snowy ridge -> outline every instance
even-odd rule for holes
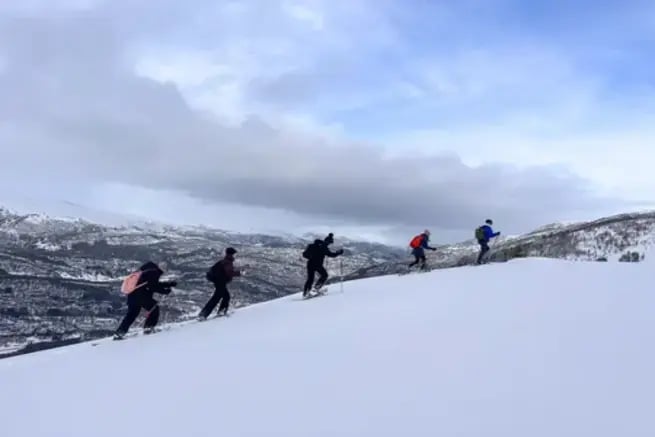
[[[293,295],[237,310],[233,316],[200,323],[188,322],[151,336],[138,336],[121,342],[83,343],[0,361],[0,409],[3,413],[3,430],[6,435],[88,437],[115,437],[121,435],[192,436],[341,436],[576,437],[655,436],[650,400],[655,389],[655,355],[649,347],[655,327],[652,311],[655,297],[650,288],[653,267],[647,264],[575,262],[541,259],[523,259],[495,265],[439,270],[420,275],[380,277],[347,282],[343,294],[334,286],[325,297],[304,301]],[[143,395],[142,385],[148,381],[146,395],[157,402],[147,402],[112,413],[127,398]]]
[[[655,241],[655,211],[620,214],[591,221],[566,224],[557,223],[543,226],[527,234],[515,236],[505,236],[501,225],[493,227],[502,232],[500,237],[492,240],[490,244],[491,250],[488,259],[493,262],[504,262],[515,258],[540,257],[584,261],[644,261],[652,252]],[[472,239],[456,244],[437,245],[437,252],[427,252],[429,268],[437,269],[474,264],[479,251],[478,243]],[[382,274],[397,273],[406,271],[407,261],[403,260],[384,263],[367,267],[346,276],[350,279],[378,276]]]
[[[85,339],[106,335],[114,329],[124,314],[126,301],[119,291],[119,281],[149,258],[167,264],[166,272],[180,281],[180,287],[168,304],[167,313],[172,320],[182,320],[198,312],[211,291],[203,274],[228,245],[238,247],[238,265],[250,265],[248,276],[233,283],[233,305],[240,307],[298,292],[304,283],[305,261],[300,254],[306,243],[325,235],[307,234],[302,238],[292,236],[233,233],[201,226],[180,227],[158,224],[152,225],[106,226],[79,219],[54,219],[41,214],[32,219],[0,209],[0,346],[22,342],[26,346],[33,338],[44,347],[73,336]],[[655,237],[655,212],[640,212],[615,216],[584,223],[546,225],[528,234],[508,237],[501,224],[495,228],[503,232],[502,237],[492,243],[491,261],[500,262],[523,257],[544,257],[575,260],[640,261],[648,260]],[[337,260],[328,260],[326,266],[332,280],[355,279],[405,272],[410,259],[409,250],[356,241],[337,236],[336,247],[343,247],[347,255]],[[472,264],[477,256],[478,245],[470,240],[457,244],[438,245],[438,252],[427,252],[429,267],[437,269]]]

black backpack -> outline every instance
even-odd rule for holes
[[[310,259],[314,258],[318,248],[316,242],[307,245],[306,249],[303,251],[302,256],[306,259]]]
[[[206,275],[206,279],[210,282],[217,282],[220,278],[219,272],[222,272],[222,261],[219,261],[211,267],[207,272]]]

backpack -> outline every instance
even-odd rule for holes
[[[476,228],[475,233],[475,238],[478,240],[483,240],[485,239],[485,235],[484,231],[483,226],[479,226],[481,227]]]
[[[423,234],[420,234],[416,236],[410,241],[410,247],[414,249],[420,247],[423,238]]]
[[[144,282],[139,284],[140,277],[143,272],[141,271],[135,271],[129,275],[123,280],[121,288],[121,292],[126,295],[128,295],[137,289],[141,287],[147,283]]]
[[[221,266],[222,268],[222,261],[219,261],[211,267],[207,272],[206,275],[206,279],[210,282],[216,282],[220,279],[218,275],[217,276],[217,271]]]
[[[308,244],[302,254],[302,256],[306,259],[311,259],[315,251],[315,243],[312,243]]]

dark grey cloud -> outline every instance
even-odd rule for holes
[[[20,177],[33,172],[55,179],[117,182],[158,189],[181,190],[196,198],[289,210],[298,213],[337,218],[356,224],[454,228],[468,228],[489,216],[510,226],[521,224],[536,225],[559,218],[566,213],[604,207],[608,200],[595,197],[586,182],[560,168],[542,167],[522,170],[501,166],[466,167],[456,156],[388,158],[373,145],[355,144],[330,145],[276,129],[255,116],[237,127],[227,126],[205,114],[191,110],[174,84],[162,84],[133,74],[129,61],[130,32],[115,11],[91,10],[54,18],[0,18],[0,50],[7,63],[0,75],[0,140],[4,157],[0,162],[0,171]]]

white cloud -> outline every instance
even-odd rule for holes
[[[614,199],[600,199],[585,181],[555,166],[526,168],[525,164],[561,163],[559,159],[528,159],[544,155],[542,136],[523,147],[519,134],[508,134],[510,116],[530,121],[530,132],[545,131],[558,120],[537,117],[545,112],[521,114],[521,97],[575,121],[585,107],[587,87],[561,105],[556,99],[578,82],[568,63],[551,53],[531,54],[529,49],[463,52],[454,58],[436,57],[405,67],[382,60],[393,54],[399,60],[407,48],[393,23],[394,2],[331,3],[320,1],[287,3],[286,9],[269,2],[212,3],[196,0],[192,9],[168,0],[159,3],[129,2],[124,8],[116,2],[88,12],[17,22],[9,17],[0,34],[9,64],[0,79],[0,114],[12,123],[0,127],[0,142],[14,145],[0,165],[5,177],[18,178],[35,167],[44,179],[64,178],[119,193],[117,186],[140,187],[130,212],[190,220],[212,216],[217,210],[199,204],[210,201],[242,217],[270,220],[295,226],[338,222],[344,229],[426,227],[469,228],[488,216],[523,229],[569,214],[598,210]],[[430,156],[392,156],[380,147],[348,141],[350,119],[334,116],[342,111],[400,112],[396,102],[412,101],[411,110],[451,118],[457,129],[404,134],[395,138],[430,151]],[[468,166],[452,154],[453,150],[477,164],[503,156],[506,163],[523,154],[522,166]],[[466,124],[460,116],[468,110],[476,112],[477,124]],[[480,124],[480,120],[498,111],[497,126]],[[472,135],[467,129],[484,127]],[[106,190],[101,198],[112,199]]]
[[[307,5],[297,1],[283,1],[282,4],[283,9],[291,16],[296,19],[309,25],[312,30],[318,31],[324,29],[325,26],[323,13],[318,8]]]

